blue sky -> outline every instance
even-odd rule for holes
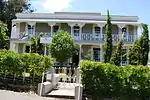
[[[138,21],[141,22],[148,24],[150,29],[150,0],[31,0],[32,7],[33,6],[36,10],[36,12],[47,12],[45,13],[52,12],[62,11],[81,12],[98,12],[104,14],[106,14],[107,9],[109,9],[110,13],[111,14],[124,15],[139,16],[140,20]]]

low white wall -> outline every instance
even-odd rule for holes
[[[41,86],[42,84],[42,90],[41,95],[44,96],[45,95],[53,89],[52,87],[52,83],[50,82],[44,82],[43,84],[41,83],[38,84],[38,87],[37,94],[40,95]]]

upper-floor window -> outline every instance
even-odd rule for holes
[[[123,29],[122,27],[122,32],[127,32],[127,30],[125,26]]]
[[[59,26],[57,25],[53,27],[53,32],[57,32],[59,30]]]
[[[73,31],[75,33],[79,33],[80,31],[80,30],[79,26],[74,26]]]
[[[33,34],[35,27],[30,25],[28,25],[28,34]]]
[[[101,30],[100,27],[94,27],[94,32],[96,33],[100,33]]]
[[[79,36],[80,31],[80,27],[78,26],[74,26],[73,28],[74,36]]]

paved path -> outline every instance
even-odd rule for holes
[[[36,94],[22,93],[10,91],[2,90],[0,90],[0,100],[68,100],[66,99],[61,99],[57,98],[59,99],[54,98],[42,97],[36,95]]]

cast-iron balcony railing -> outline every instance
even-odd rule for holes
[[[73,34],[72,38],[73,37],[75,41],[99,41],[104,42],[105,40],[105,38],[106,34],[102,34],[90,33],[81,33],[81,35],[78,34],[80,33],[73,33]],[[50,32],[35,32],[34,35],[33,34],[29,34],[26,32],[20,32],[19,36],[15,37],[21,40],[22,39],[26,40],[27,38],[27,40],[31,39],[32,36],[35,36],[36,37],[41,33],[43,33],[43,37],[46,38],[47,38],[51,37],[55,35],[55,33],[51,34]],[[122,38],[120,37],[124,37],[123,40],[124,38],[124,42],[134,42],[136,40],[137,36],[136,34],[123,34],[125,35],[117,34],[112,34],[112,38],[113,42],[117,42]]]

